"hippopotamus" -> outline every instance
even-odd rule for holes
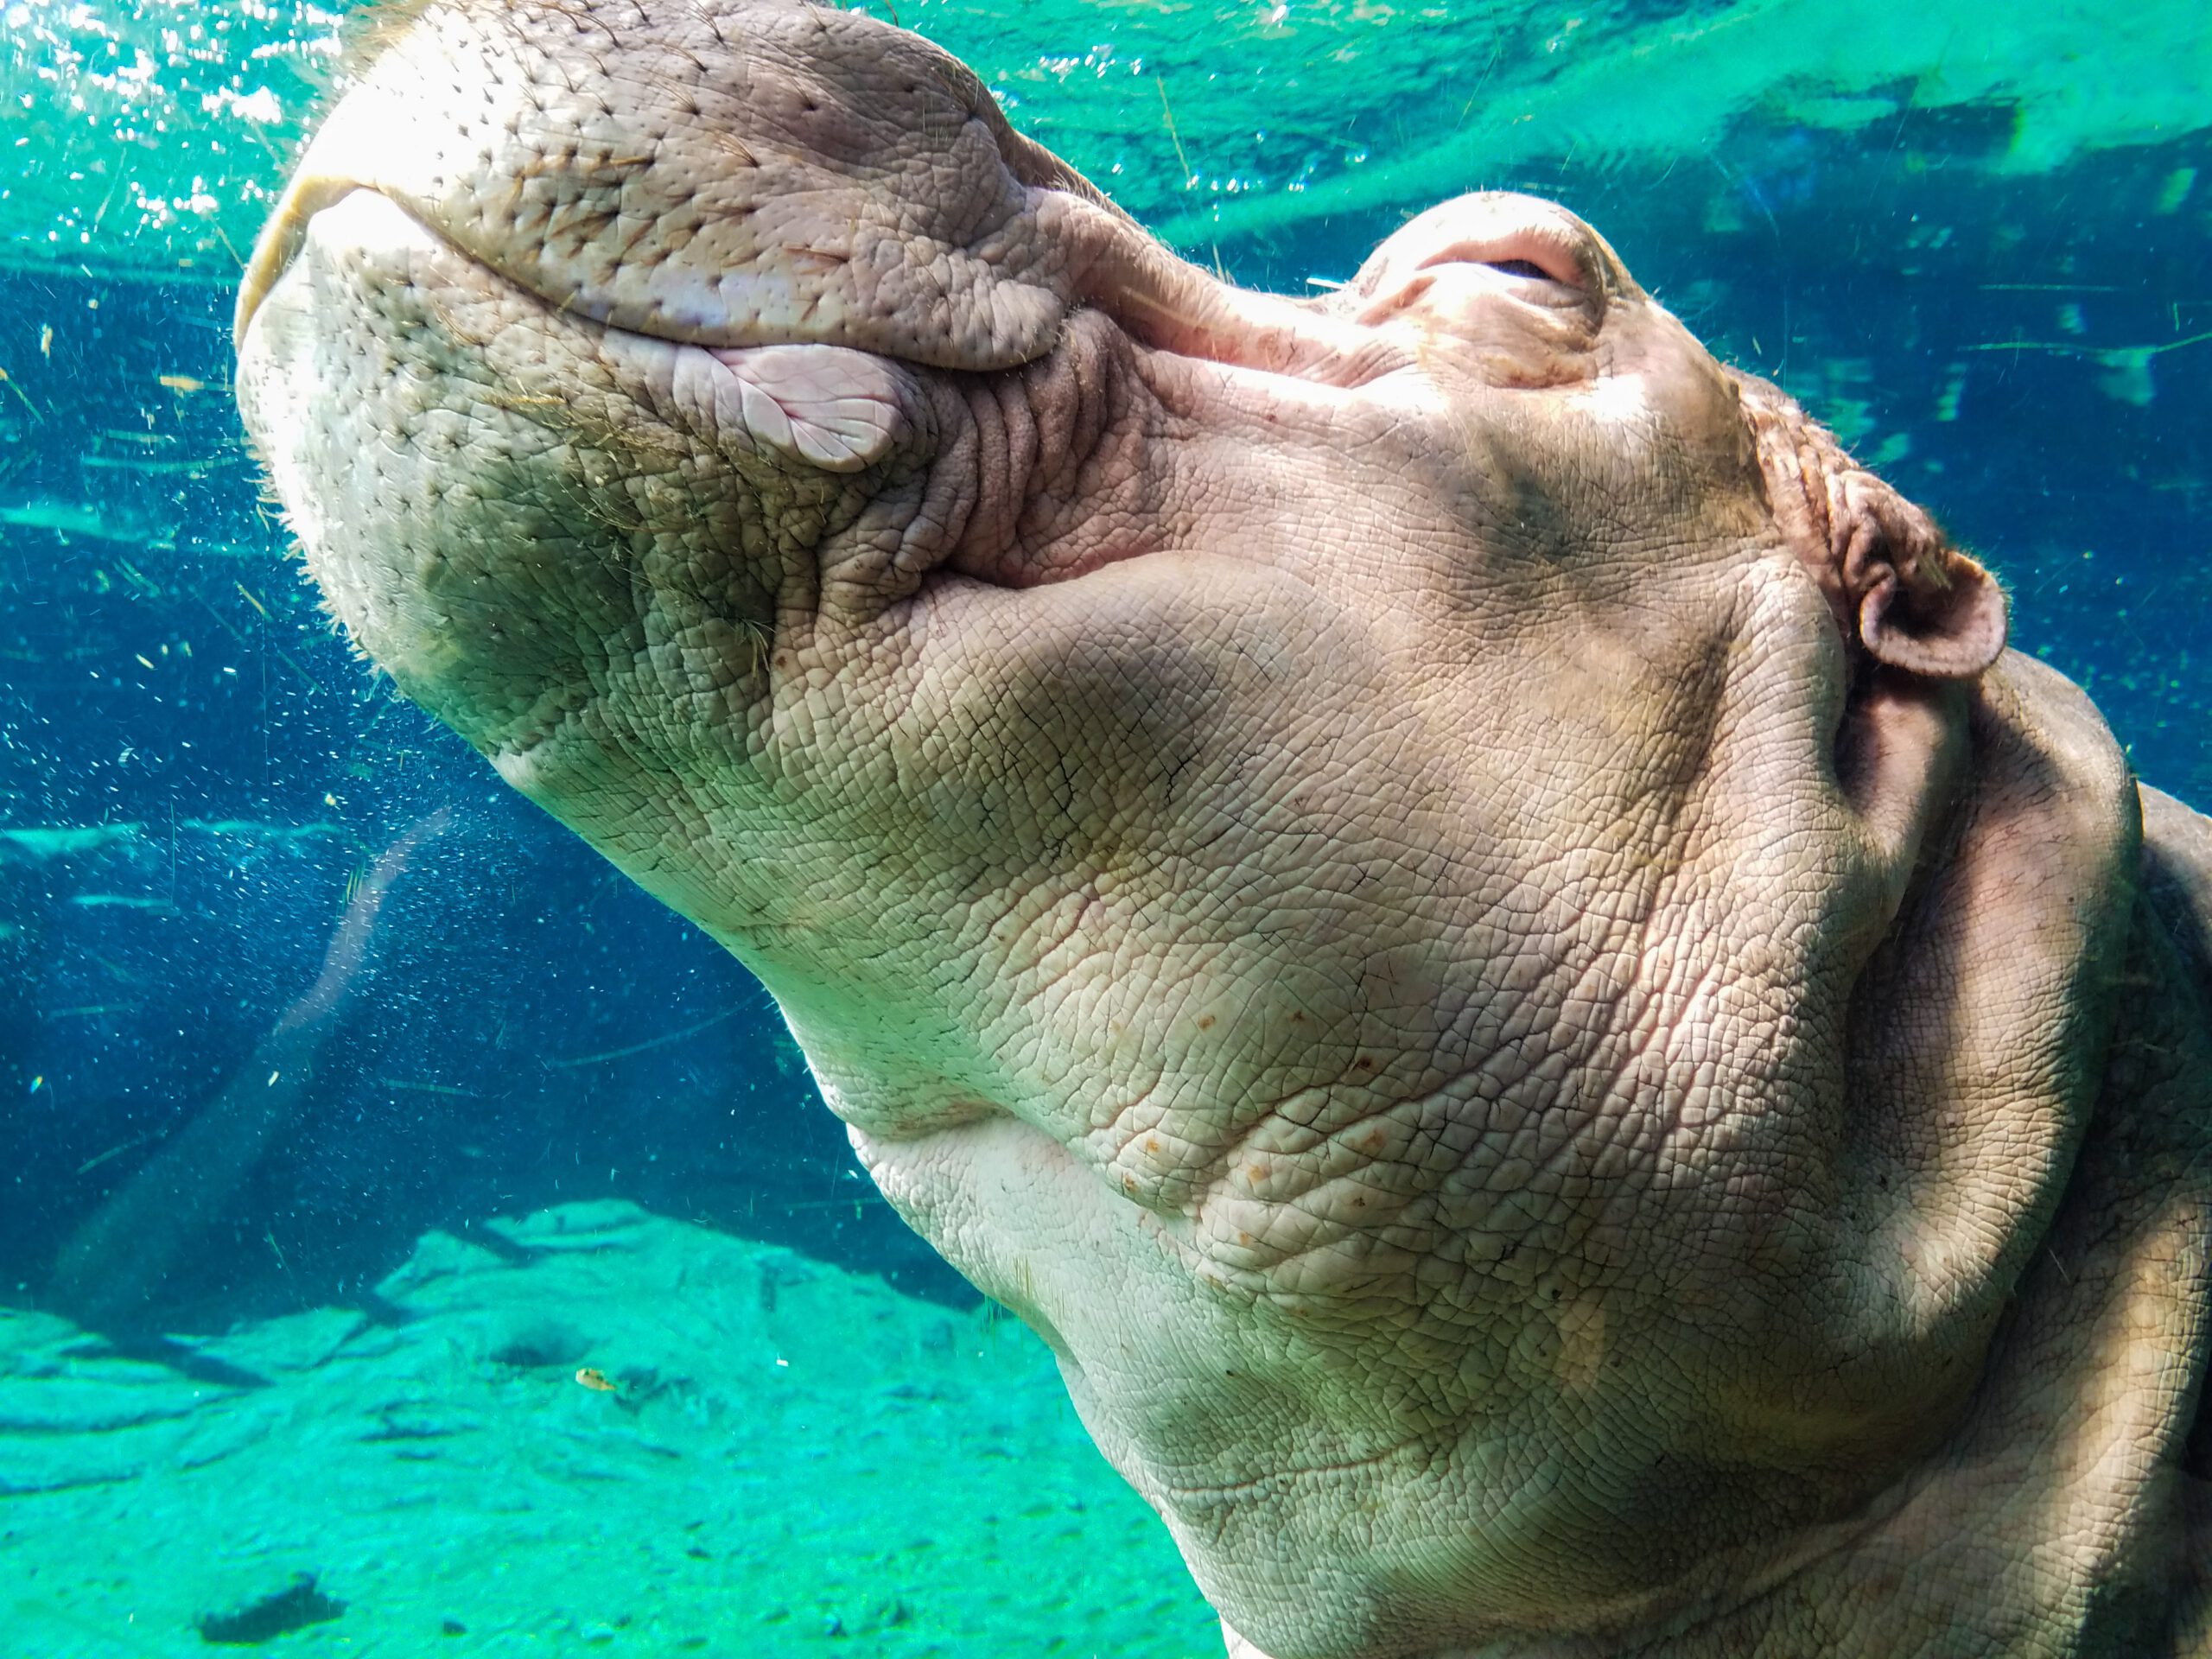
[[[952,1264],[1042,1336],[1102,1452],[1162,1518],[1241,1659],[1447,1659],[1447,1656],[2202,1653],[2212,1649],[2210,1431],[2198,1427],[2212,1284],[2212,823],[2138,781],[2085,696],[2007,640],[1999,582],[1776,387],[1718,363],[1574,214],[1520,194],[1464,195],[1410,219],[1336,293],[1300,300],[1243,290],[1183,261],[1004,117],[973,73],[912,33],[792,0],[421,0],[385,16],[275,209],[238,302],[243,416],[314,578],[359,649],[526,794],[736,956],[772,994],[867,1173]]]

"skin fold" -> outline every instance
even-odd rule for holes
[[[1047,1340],[1098,1446],[1168,1523],[1237,1655],[1305,1659],[1563,1655],[2204,1653],[2198,1404],[2212,1234],[2212,824],[2136,782],[2087,699],[2005,641],[1997,584],[1773,387],[1720,367],[1571,213],[1516,195],[1461,197],[1406,224],[1342,291],[1310,302],[1241,292],[1180,262],[1003,119],[972,73],[913,35],[798,3],[426,3],[385,12],[263,238],[238,307],[241,407],[313,574],[359,648],[527,793],[737,955],[775,995],[865,1167],[916,1229]]]

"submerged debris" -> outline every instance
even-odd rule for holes
[[[283,1590],[247,1604],[227,1614],[202,1616],[194,1624],[203,1641],[211,1644],[245,1645],[263,1643],[315,1624],[334,1620],[344,1614],[346,1604],[320,1592],[315,1573],[301,1573]]]

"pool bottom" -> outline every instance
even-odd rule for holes
[[[1005,1317],[953,1313],[795,1254],[601,1201],[487,1224],[467,1239],[435,1231],[358,1307],[331,1307],[247,1325],[162,1358],[127,1357],[52,1314],[0,1310],[0,1613],[43,1656],[200,1654],[251,1643],[288,1655],[513,1655],[1069,1654],[1144,1659],[1218,1655],[1217,1630],[1159,1523],[1102,1462],[1075,1421],[1043,1345]]]

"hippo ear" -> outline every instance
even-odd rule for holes
[[[1933,678],[1968,678],[1986,671],[2004,651],[2007,631],[2007,603],[1999,585],[1978,563],[1955,549],[1926,512],[1851,459],[1831,433],[1807,416],[1800,406],[1766,382],[1738,375],[1738,391],[1752,432],[1777,525],[1828,599],[1840,628],[1878,663]]]
[[[1969,677],[1988,669],[2005,648],[2008,622],[2006,601],[1997,583],[1977,562],[1954,549],[1924,512],[1869,473],[1854,467],[1828,479],[1830,536],[1838,547],[1846,594],[1855,601],[1859,637],[1871,655],[1886,664],[1936,678]]]

